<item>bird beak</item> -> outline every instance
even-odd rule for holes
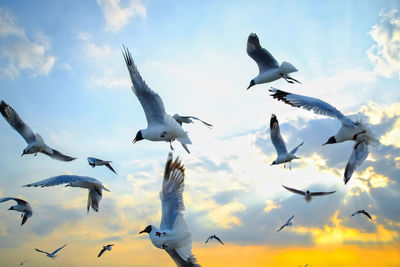
[[[328,144],[328,142],[324,142],[326,143],[322,144],[323,147],[325,145]]]
[[[21,155],[21,158],[24,154],[25,155],[24,151]]]
[[[134,145],[137,141],[136,137],[135,139],[133,139],[132,143],[134,143]]]
[[[246,88],[246,91],[247,89],[248,91],[251,86],[250,85]]]

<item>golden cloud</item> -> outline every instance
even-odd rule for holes
[[[267,200],[266,205],[265,209],[264,207],[264,212],[268,213],[269,212],[273,209],[281,208],[281,206],[279,204],[272,200]]]

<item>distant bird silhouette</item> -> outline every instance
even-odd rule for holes
[[[103,249],[99,252],[98,257],[99,257],[106,251],[110,251],[112,250],[112,246],[114,246],[114,244],[109,244],[105,246],[103,246]]]
[[[364,210],[359,210],[353,213],[351,216],[353,216],[357,214],[363,214],[369,218],[371,221],[372,219],[372,218],[368,212],[363,209]]]
[[[31,217],[33,213],[30,205],[27,201],[17,198],[10,197],[6,197],[4,198],[0,198],[0,203],[5,202],[11,200],[13,200],[17,202],[17,205],[12,206],[7,210],[12,210],[16,211],[21,212],[22,221],[20,226],[22,226],[27,220],[27,219]]]
[[[277,231],[278,232],[279,232],[287,226],[292,226],[293,222],[292,224],[292,218],[293,220],[294,216],[293,214],[287,221],[287,222],[280,227]]]
[[[59,255],[56,255],[57,252],[64,248],[67,244],[66,244],[61,247],[55,250],[51,253],[49,253],[45,251],[40,250],[36,248],[35,249],[36,251],[46,254],[46,256],[51,258],[53,259]]]
[[[205,242],[205,243],[209,243],[207,242],[213,239],[216,239],[218,241],[223,245],[225,244],[221,241],[221,239],[215,235],[210,235],[212,236],[209,236]]]

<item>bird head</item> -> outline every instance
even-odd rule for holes
[[[141,130],[139,130],[136,135],[136,136],[133,141],[133,143],[137,143],[136,142],[144,139],[142,135],[142,134]]]
[[[323,144],[323,145],[337,143],[337,142],[334,136],[331,136],[328,140],[328,141]]]
[[[248,85],[247,90],[251,88],[251,87],[255,85],[255,82],[253,78],[250,82],[249,87]]]
[[[139,232],[139,234],[146,233],[150,233],[152,230],[152,226],[150,225],[148,225],[145,229]]]

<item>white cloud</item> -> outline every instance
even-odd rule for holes
[[[379,24],[373,26],[370,33],[376,44],[371,47],[367,52],[369,59],[373,62],[375,66],[374,70],[376,73],[385,77],[392,77],[393,73],[400,75],[400,9],[395,9],[388,12],[380,14],[382,18]]]
[[[118,31],[128,23],[131,18],[138,16],[145,18],[146,16],[146,8],[141,0],[131,0],[127,1],[126,8],[121,6],[120,0],[97,0],[97,2],[101,7],[107,22],[106,30],[114,31]]]
[[[33,39],[29,38],[22,27],[18,26],[16,20],[12,14],[6,10],[0,8],[0,39],[2,44],[0,47],[0,52],[1,58],[6,59],[6,63],[2,62],[0,64],[0,75],[13,79],[18,76],[21,70],[30,70],[33,75],[48,75],[55,63],[55,57],[50,55],[49,56],[50,44],[50,39],[45,34],[41,33],[36,34]]]

